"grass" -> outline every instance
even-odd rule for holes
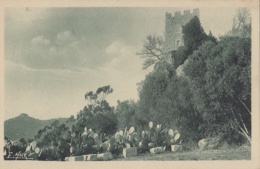
[[[139,154],[139,155],[135,157],[125,158],[120,158],[115,160],[120,161],[147,161],[151,160],[164,161],[171,161],[186,160],[190,161],[197,160],[250,160],[251,158],[251,148],[238,148],[236,149],[225,149],[209,150],[205,150],[203,151],[197,150],[182,152],[175,153],[171,152],[167,152],[160,154],[152,154],[148,153],[144,154]]]

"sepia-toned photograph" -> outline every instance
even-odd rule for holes
[[[66,164],[79,162],[98,161],[172,161],[252,161],[253,127],[253,114],[260,114],[253,107],[252,87],[255,81],[259,84],[259,68],[256,79],[252,79],[253,45],[252,36],[254,21],[260,18],[254,18],[252,13],[256,11],[251,5],[232,6],[200,7],[195,4],[191,6],[132,6],[59,6],[53,7],[29,6],[5,6],[3,13],[3,81],[4,85],[3,134],[3,161],[11,163],[11,161],[41,161],[44,165],[48,160]]]

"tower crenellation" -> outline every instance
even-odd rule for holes
[[[181,13],[182,12],[179,11],[175,12],[174,18],[175,17],[180,17],[181,15]]]
[[[184,10],[184,15],[189,15],[190,14],[190,10]]]
[[[182,14],[180,11],[175,12],[173,16],[171,13],[166,12],[165,23],[165,38],[164,51],[166,52],[170,52],[177,49],[179,46],[183,46],[184,44],[183,38],[182,35],[182,27],[186,24],[195,16],[199,17],[199,9],[195,8],[197,9],[193,9],[192,12],[189,10],[184,10]]]

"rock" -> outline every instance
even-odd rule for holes
[[[150,153],[156,154],[161,153],[163,153],[164,152],[166,147],[154,147],[156,148],[152,148],[150,149]]]
[[[179,65],[177,69],[176,70],[176,74],[178,77],[183,76],[185,76],[185,72],[183,70],[186,65],[188,65],[189,61],[189,59],[186,59],[183,64]]]
[[[128,157],[132,157],[137,156],[137,147],[132,147],[130,148],[124,148],[123,151],[123,155],[125,158]]]
[[[207,149],[213,149],[217,148],[220,144],[221,140],[219,137],[212,137],[214,138],[210,138],[208,141],[207,145]]]
[[[84,161],[84,160],[83,156],[69,156],[71,157],[67,157],[66,156],[65,161]]]
[[[97,160],[102,161],[106,161],[114,159],[113,158],[112,154],[109,152],[105,152],[107,153],[97,154]]]
[[[171,145],[171,151],[174,152],[179,152],[183,151],[183,146],[181,145]]]
[[[204,150],[206,148],[207,144],[207,138],[203,138],[205,139],[201,139],[198,143],[199,148],[200,150]]]
[[[220,143],[221,139],[218,137],[213,137],[211,138],[207,138],[201,139],[198,143],[198,147],[199,145],[200,150],[209,149],[214,149],[218,147]]]
[[[83,157],[84,161],[97,161],[98,157],[97,159],[97,154],[90,154],[86,155],[83,155]]]

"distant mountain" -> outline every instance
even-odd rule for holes
[[[24,113],[23,113],[18,116],[14,118],[6,120],[4,123],[4,134],[8,139],[15,140],[22,138],[28,139],[30,138],[34,138],[38,131],[46,126],[50,126],[53,121],[58,120],[59,122],[59,124],[65,123],[67,119],[68,118],[59,118],[47,120],[41,120],[33,118]]]

